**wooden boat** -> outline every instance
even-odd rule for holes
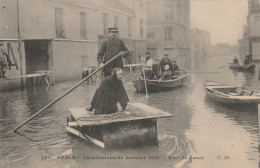
[[[102,148],[106,148],[107,149],[111,148],[132,147],[140,147],[145,145],[158,144],[157,133],[157,118],[173,117],[173,115],[155,108],[149,106],[141,103],[129,103],[130,111],[126,112],[118,112],[111,114],[95,115],[91,112],[85,110],[85,108],[75,108],[69,109],[71,117],[67,118],[67,131],[72,134],[89,141]]]
[[[178,75],[173,77],[173,79],[169,80],[150,80],[148,79],[146,80],[147,88],[149,92],[156,92],[165,90],[169,90],[182,85],[185,77],[186,77],[190,74],[189,73],[186,69],[182,69],[178,70]],[[145,93],[145,86],[144,79],[141,79],[133,81],[134,87],[135,87],[137,92]]]
[[[204,86],[207,94],[210,98],[220,103],[227,104],[252,104],[256,104],[260,103],[260,92],[253,91],[249,89],[243,88],[245,87],[240,87],[230,86],[214,82],[208,81],[206,81]]]
[[[253,74],[255,71],[255,66],[256,68],[255,64],[241,65],[239,65],[231,63],[229,65],[229,69],[240,71],[252,72]]]

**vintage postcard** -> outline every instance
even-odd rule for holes
[[[0,0],[0,150],[0,168],[20,168],[24,167],[37,168],[83,168],[87,167],[108,168],[223,168],[259,168],[259,124],[258,105],[260,98],[260,0],[254,0],[47,0]]]

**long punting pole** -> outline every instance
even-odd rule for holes
[[[257,108],[258,110],[258,125],[259,135],[258,136],[259,140],[258,149],[260,153],[260,105],[259,103]]]
[[[79,82],[66,92],[60,96],[58,97],[47,105],[40,110],[29,118],[14,129],[11,131],[15,132],[20,128],[25,125],[25,124],[29,122],[36,117],[42,112],[44,111],[51,106],[68,94],[79,86],[88,79],[99,71],[105,66],[110,63],[114,60],[120,56],[123,56],[120,54],[118,54],[115,56],[103,65],[101,66],[86,77]]]
[[[149,98],[148,91],[147,87],[146,78],[144,67],[143,65],[142,68],[143,74],[145,86],[146,95],[145,98]],[[142,53],[141,55],[142,62],[145,66],[145,64],[143,60]]]

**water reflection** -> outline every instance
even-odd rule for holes
[[[9,131],[74,85],[78,81],[72,81],[56,84],[56,86],[48,88],[44,86],[33,89],[28,88],[24,90],[15,90],[7,92],[1,92],[0,97],[1,100],[0,105],[0,155],[1,161],[9,159],[10,163],[10,167],[87,167],[105,167],[152,167],[185,167],[189,168],[206,167],[242,167],[239,165],[245,165],[245,167],[257,167],[258,161],[258,135],[257,110],[249,107],[238,108],[232,107],[227,107],[217,103],[207,98],[203,86],[205,81],[210,80],[236,86],[240,86],[244,85],[256,90],[260,89],[258,78],[256,74],[245,73],[230,71],[227,65],[231,58],[223,57],[210,57],[191,61],[190,76],[186,80],[184,85],[168,92],[154,93],[149,93],[149,99],[144,99],[145,94],[136,93],[131,80],[140,76],[126,77],[124,83],[131,102],[140,102],[176,115],[172,118],[158,120],[158,133],[159,145],[134,149],[130,149],[109,151],[103,150],[89,143],[74,136],[68,136],[66,129],[66,117],[70,115],[68,109],[75,107],[87,107],[98,85],[97,83],[84,84],[60,101],[55,104],[34,120],[33,120],[22,128],[19,135],[7,132]],[[159,156],[159,159],[106,159],[100,160],[88,159],[84,159],[83,156],[96,156],[100,156],[131,157],[138,156],[142,157]],[[224,156],[228,155],[232,158],[226,162],[217,160],[218,155]],[[190,63],[184,59],[179,62],[188,69]],[[75,156],[77,159],[59,159],[61,155],[68,156]],[[199,157],[204,156],[203,160],[189,159],[190,156]],[[51,155],[52,159],[47,158]]]

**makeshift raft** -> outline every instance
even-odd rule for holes
[[[95,115],[91,112],[85,110],[85,108],[73,108],[69,109],[71,116],[70,118],[67,118],[67,131],[79,137],[89,141],[102,148],[108,148],[135,147],[139,147],[147,145],[154,145],[158,144],[157,133],[157,118],[173,117],[173,115],[169,113],[163,111],[141,103],[129,103],[131,110],[126,112],[118,112],[111,114]]]

